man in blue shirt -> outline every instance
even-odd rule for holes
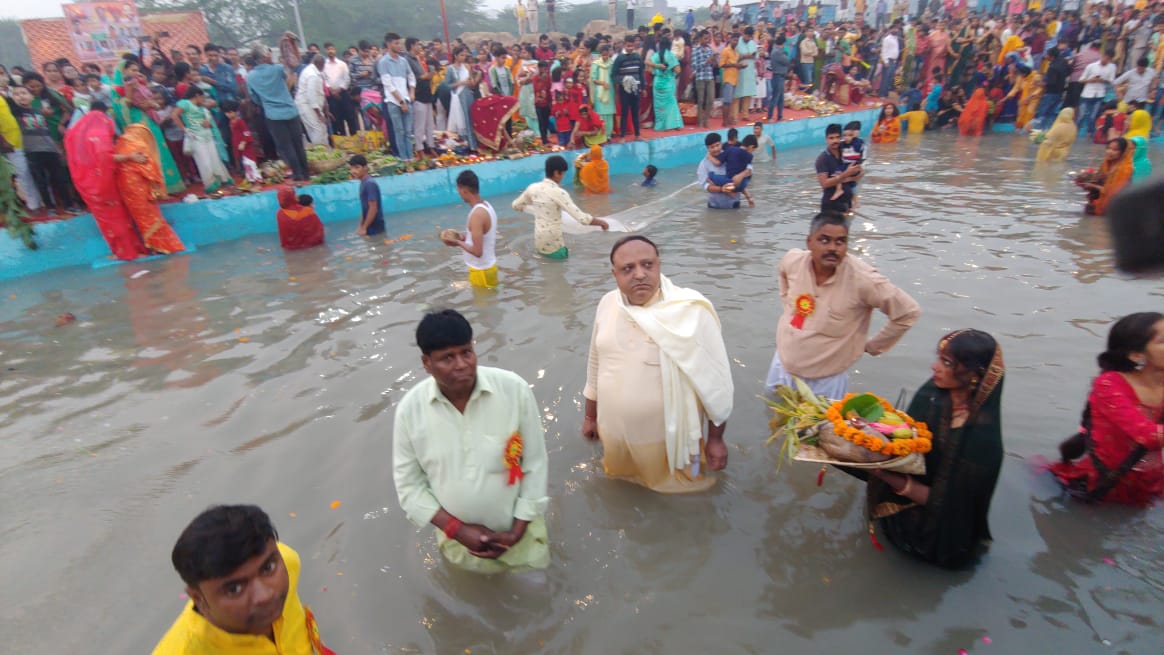
[[[738,208],[740,204],[738,195],[733,184],[717,185],[709,179],[711,174],[726,175],[726,167],[718,161],[723,149],[721,136],[716,132],[710,132],[705,138],[705,144],[708,154],[700,161],[697,171],[697,179],[702,188],[707,192],[708,207],[717,209]],[[750,166],[739,176],[744,177],[750,177],[752,171]]]
[[[251,99],[263,110],[266,124],[279,156],[293,171],[293,180],[309,181],[303,131],[298,111],[289,91],[289,87],[283,66],[274,64],[270,48],[264,45],[258,45],[251,51],[256,65],[247,76],[247,84]]]
[[[385,229],[380,190],[377,184],[370,176],[366,158],[362,155],[355,155],[349,159],[349,167],[352,177],[360,182],[360,188],[359,193],[361,208],[360,222],[356,232],[362,236],[372,236],[384,233]]]
[[[235,72],[232,66],[223,60],[220,47],[209,43],[203,51],[207,61],[199,68],[204,81],[210,84],[216,89],[219,103],[239,100]]]

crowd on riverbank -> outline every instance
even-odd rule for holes
[[[785,106],[832,113],[875,92],[896,102],[891,114],[907,115],[910,128],[1010,122],[1042,134],[1062,108],[1073,109],[1078,123],[1090,135],[1098,126],[1105,139],[1122,137],[1133,121],[1120,116],[1138,109],[1158,117],[1164,112],[1164,15],[1160,3],[1116,10],[1103,3],[1075,12],[1008,7],[993,14],[969,13],[958,3],[919,7],[920,17],[907,17],[905,5],[880,3],[872,26],[859,14],[851,20],[818,21],[810,5],[780,14],[766,3],[738,17],[713,6],[720,18],[700,27],[689,13],[682,29],[659,21],[617,37],[598,34],[552,39],[548,33],[511,43],[422,40],[389,32],[378,45],[366,39],[342,49],[331,43],[300,45],[292,34],[284,35],[276,54],[263,47],[246,51],[209,44],[164,52],[157,48],[125,56],[114,66],[83,65],[79,70],[66,59],[43,63],[41,71],[0,70],[0,133],[8,143],[8,175],[0,175],[7,215],[68,216],[93,207],[79,190],[95,171],[71,164],[65,136],[97,102],[104,106],[118,135],[135,123],[147,127],[153,144],[141,150],[155,171],[155,200],[177,199],[193,191],[212,196],[280,181],[288,171],[293,182],[306,183],[313,171],[305,144],[362,151],[383,149],[421,169],[442,165],[437,157],[472,157],[479,152],[531,152],[640,138],[648,124],[653,134],[682,129],[688,122],[707,129],[716,113],[725,127],[761,117],[783,119]],[[112,162],[104,176],[112,180],[122,162]],[[1146,143],[1132,145],[1146,162]],[[1051,131],[1061,152],[1063,130]]]

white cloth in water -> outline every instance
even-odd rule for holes
[[[618,294],[620,306],[659,348],[659,360],[662,373],[666,452],[671,470],[687,469],[699,456],[703,413],[714,425],[722,425],[732,412],[734,389],[730,366],[722,336],[721,326],[713,305],[699,292],[674,285],[667,277],[660,275],[661,298],[647,306],[629,305],[622,294]]]
[[[842,399],[847,392],[849,377],[848,370],[835,375],[819,378],[801,378],[815,394],[830,399]],[[792,375],[787,372],[779,358],[778,352],[773,357],[766,379],[765,387],[769,395],[773,393],[776,386],[783,385],[791,387],[795,385]]]
[[[562,225],[562,229],[564,233],[575,235],[587,234],[602,231],[602,227],[595,225],[583,225],[567,213],[563,211],[561,214]],[[629,227],[617,219],[611,218],[603,218],[608,224],[610,232],[628,232],[632,231]]]

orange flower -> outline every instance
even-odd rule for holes
[[[826,412],[826,418],[832,423],[835,433],[848,441],[869,450],[891,456],[900,457],[915,453],[925,454],[932,449],[932,434],[924,422],[917,422],[903,412],[897,410],[882,398],[875,396],[886,412],[893,412],[902,417],[905,423],[914,430],[914,438],[893,440],[887,443],[852,426],[841,416],[841,409],[845,402],[857,394],[849,393],[841,400],[832,404]]]

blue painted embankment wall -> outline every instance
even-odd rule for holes
[[[110,252],[90,214],[63,221],[40,223],[35,226],[38,249],[32,252],[0,230],[0,281],[60,268],[107,263]],[[270,192],[162,206],[162,212],[184,243],[196,247],[277,231],[275,215],[278,208],[275,193]],[[703,143],[706,132],[698,131],[604,147],[612,174],[638,174],[647,163],[663,168],[695,165],[705,154]],[[374,178],[381,189],[387,221],[394,213],[459,203],[454,180],[464,166]],[[516,192],[543,177],[546,155],[481,163],[472,167],[479,176],[484,196]],[[829,123],[859,120],[867,134],[880,109],[873,108],[845,114],[768,124],[764,127],[779,149],[823,144],[824,127]],[[313,195],[317,212],[325,223],[353,221],[359,214],[358,183],[352,182],[308,186],[299,192]],[[562,153],[572,163],[573,153]]]

